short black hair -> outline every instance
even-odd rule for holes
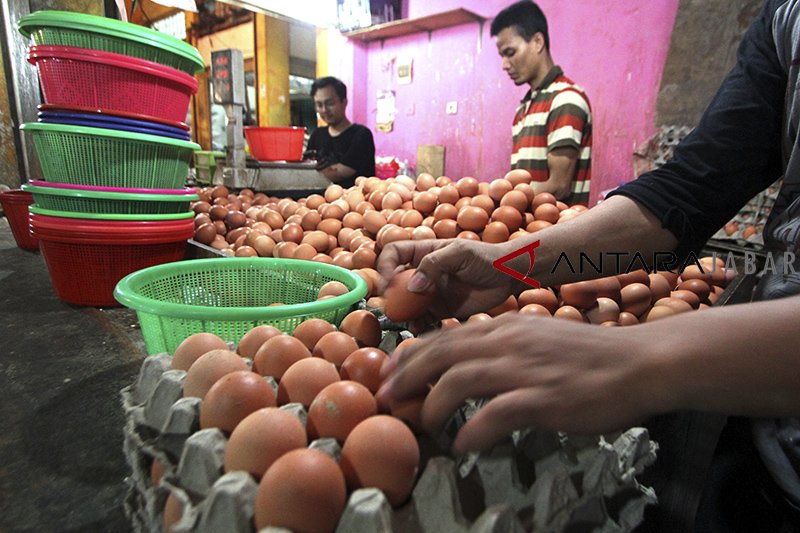
[[[319,78],[312,83],[310,94],[312,98],[319,89],[326,87],[333,87],[341,101],[345,100],[347,95],[347,89],[345,84],[337,78],[330,76]]]
[[[493,20],[490,29],[490,35],[494,37],[503,30],[510,27],[514,29],[522,38],[529,42],[536,33],[542,33],[546,47],[549,51],[550,46],[547,22],[545,15],[537,4],[530,0],[520,0],[499,12]]]

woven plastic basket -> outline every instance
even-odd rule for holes
[[[264,324],[271,325],[291,334],[298,324],[309,318],[321,318],[337,325],[367,293],[366,282],[355,273],[337,266],[301,260],[264,258],[223,258],[186,261],[144,269],[123,278],[116,287],[115,296],[121,304],[136,310],[148,353],[172,352],[187,336],[200,332],[211,332],[230,342],[237,343],[251,328]],[[321,285],[334,280],[344,283],[351,290],[346,294],[325,300],[315,301]],[[288,304],[281,306],[269,306],[278,302]]]
[[[140,223],[104,221],[102,225],[76,220],[71,226],[58,219],[31,211],[30,220],[33,235],[39,239],[41,253],[47,266],[56,295],[61,299],[72,304],[109,307],[119,305],[113,294],[117,282],[130,273],[155,265],[177,261],[185,257],[186,241],[193,233],[193,222],[188,219],[179,223],[155,221]]]
[[[163,33],[138,25],[109,18],[80,13],[52,10],[42,10],[23,17],[18,22],[18,29],[22,35],[31,37],[35,45],[56,45],[88,48],[121,54],[156,62],[192,74],[202,71],[206,67],[198,50],[185,42]]]
[[[31,235],[28,219],[28,206],[34,201],[32,196],[28,191],[14,190],[0,192],[0,204],[8,221],[12,233],[19,248],[30,250],[38,250],[38,240]]]
[[[100,191],[26,184],[22,186],[23,190],[32,193],[37,206],[48,209],[72,212],[104,214],[152,214],[185,213],[189,210],[189,202],[200,199],[196,193],[180,194],[150,194]]]
[[[130,221],[169,221],[190,219],[194,217],[194,212],[190,211],[175,213],[161,213],[147,214],[135,213],[131,214],[127,213],[90,213],[78,211],[64,211],[44,208],[34,204],[28,208],[31,213],[55,217],[97,220]]]
[[[153,62],[112,53],[80,48],[53,46],[34,46],[29,49],[28,61],[37,66],[45,103],[61,106],[91,107],[132,113],[155,117],[170,121],[182,121],[186,119],[191,97],[197,90],[197,80],[190,75]]]
[[[51,182],[113,187],[140,188],[182,188],[186,181],[193,151],[199,148],[199,144],[157,136],[97,128],[41,123],[25,123],[19,128],[32,134],[34,144],[40,159],[45,179]]]

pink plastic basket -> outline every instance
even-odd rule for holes
[[[82,48],[59,46],[31,46],[29,52],[29,62],[37,66],[45,103],[61,106],[78,106],[151,116],[174,122],[182,122],[186,117],[191,95],[197,92],[197,80],[186,73],[152,62],[124,55]]]

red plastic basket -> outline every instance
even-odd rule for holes
[[[138,222],[121,222],[104,220],[68,219],[30,213],[30,224],[33,235],[39,238],[41,252],[47,266],[56,295],[64,301],[72,304],[109,307],[119,305],[112,293],[120,279],[135,271],[159,264],[183,260],[186,248],[186,240],[193,235],[193,220]]]
[[[28,219],[28,206],[33,203],[33,197],[31,193],[20,190],[11,190],[0,193],[0,203],[8,220],[12,233],[19,248],[30,250],[35,250],[39,248],[39,244],[37,239],[31,235]]]
[[[191,97],[197,90],[197,80],[186,73],[152,62],[124,55],[82,48],[61,46],[31,46],[29,52],[29,62],[37,66],[45,102],[49,104],[72,107],[77,106],[150,116],[173,122],[183,122],[186,117]]]
[[[302,158],[305,128],[299,127],[244,127],[244,133],[252,155],[255,159],[263,161],[300,161]]]

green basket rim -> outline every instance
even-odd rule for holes
[[[192,218],[196,214],[192,211],[188,211],[179,213],[153,214],[134,214],[112,213],[91,213],[76,211],[65,211],[49,209],[33,204],[29,206],[29,211],[34,214],[39,214],[49,216],[68,218],[76,218],[102,220],[146,221],[158,221],[179,220]]]
[[[202,72],[205,68],[205,64],[198,50],[189,43],[155,30],[134,24],[110,18],[82,13],[54,10],[41,10],[22,17],[17,24],[18,31],[27,39],[35,27],[52,26],[60,29],[65,28],[101,34],[124,39],[155,47],[190,60],[197,65],[195,73]]]
[[[213,321],[217,322],[277,320],[287,318],[335,311],[353,305],[367,295],[367,282],[356,273],[335,265],[303,260],[259,257],[195,259],[168,263],[146,268],[130,274],[120,280],[114,290],[114,297],[121,304],[138,312],[170,318]],[[354,286],[348,293],[324,300],[279,306],[229,307],[198,306],[160,301],[135,293],[137,285],[177,271],[183,274],[205,270],[220,265],[228,266],[237,262],[244,268],[266,268],[273,267],[307,271],[312,269],[335,278],[341,276],[353,282]]]
[[[23,184],[20,188],[35,195],[39,194],[75,198],[98,199],[128,201],[161,202],[169,203],[178,202],[187,202],[199,200],[199,195],[195,193],[177,194],[126,193],[119,192],[97,191],[74,189],[65,189],[54,187],[45,187],[27,184]]]
[[[29,122],[19,126],[20,130],[53,132],[60,133],[67,133],[87,135],[99,137],[105,137],[170,145],[193,150],[193,151],[201,146],[197,143],[156,135],[128,132],[105,128],[100,128],[51,123],[35,122]]]

